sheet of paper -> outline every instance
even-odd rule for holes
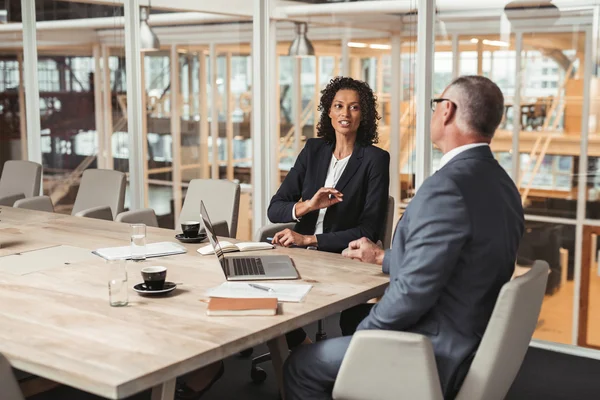
[[[281,302],[299,302],[303,301],[305,297],[312,287],[312,285],[306,284],[267,283],[262,281],[260,282],[225,282],[219,286],[208,291],[207,296],[212,297],[235,298],[271,298],[276,297]],[[247,283],[254,283],[266,287],[272,288],[274,292],[269,292],[252,287]]]
[[[59,245],[46,248],[0,257],[0,272],[9,273],[15,275],[24,275],[43,270],[60,267],[79,262],[89,260],[91,261],[96,259],[89,249],[82,248],[64,245]]]
[[[173,242],[159,242],[155,243],[146,244],[146,258],[166,256],[185,253],[186,251],[185,247]],[[97,249],[93,253],[103,258],[108,260],[123,259],[127,259],[131,258],[131,251],[130,246],[123,246],[121,247],[114,247]]]

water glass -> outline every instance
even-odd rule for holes
[[[109,302],[112,307],[119,307],[126,306],[128,303],[128,281],[126,265],[126,260],[110,260],[107,261],[109,273],[108,283],[109,297]]]
[[[131,224],[131,259],[134,261],[142,261],[146,259],[146,224]]]

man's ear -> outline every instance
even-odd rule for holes
[[[451,124],[454,120],[456,116],[456,112],[457,110],[453,103],[449,102],[444,102],[443,116],[443,125],[445,126]]]

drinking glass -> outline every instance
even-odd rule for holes
[[[131,224],[131,259],[134,261],[142,261],[146,259],[146,224]]]
[[[126,260],[110,260],[107,261],[109,273],[108,283],[109,295],[109,302],[112,307],[119,307],[126,306],[128,303],[128,281],[126,265]]]

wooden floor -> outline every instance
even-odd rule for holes
[[[542,340],[570,344],[572,343],[572,325],[573,311],[574,281],[567,281],[555,294],[545,297],[537,328],[534,334],[534,338]],[[590,302],[589,311],[591,316],[596,316],[600,315],[600,278],[595,272],[591,274],[590,281]],[[588,339],[590,343],[600,346],[600,318],[590,318],[588,322]]]

